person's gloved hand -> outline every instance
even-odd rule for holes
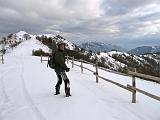
[[[68,68],[67,67],[66,72],[69,72],[70,70],[70,68]]]

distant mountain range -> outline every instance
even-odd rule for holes
[[[84,42],[86,43],[81,43],[83,44],[79,45],[79,47],[89,51],[90,50],[95,53],[98,52],[109,52],[114,50],[115,52],[115,50],[121,52],[127,52],[131,54],[138,55],[148,54],[153,53],[160,53],[160,46],[145,46],[137,47],[128,51],[124,48],[121,47],[117,45],[110,44],[99,42]]]
[[[105,52],[103,51],[108,52],[114,50],[121,51],[122,52],[127,51],[125,49],[119,46],[111,44],[108,44],[100,42],[88,42],[84,43],[81,43],[83,44],[79,45],[79,47],[87,50],[91,50],[93,52]]]
[[[99,42],[87,42],[80,44],[82,45],[77,46],[74,44],[68,41],[64,38],[59,35],[47,34],[37,35],[33,35],[26,33],[28,32],[23,31],[19,31],[18,33],[13,34],[9,34],[6,38],[6,40],[0,41],[0,50],[1,50],[3,46],[7,49],[9,46],[13,46],[18,43],[18,44],[23,41],[29,39],[33,38],[36,39],[38,35],[40,37],[46,36],[48,39],[49,37],[55,40],[56,42],[62,39],[66,44],[67,45],[66,47],[71,50],[75,49],[77,47],[85,49],[87,51],[91,51],[95,53],[100,52],[108,52],[112,51],[127,52],[131,54],[137,55],[141,55],[155,53],[160,53],[160,45],[158,46],[143,46],[137,47],[128,51],[121,47],[117,45],[110,44]],[[2,47],[2,42],[5,42],[5,47],[4,44]]]
[[[138,72],[155,76],[160,76],[160,71],[159,73],[160,65],[159,66],[160,58],[160,54],[146,54],[149,53],[160,53],[160,46],[156,46],[154,47],[148,46],[138,47],[129,51],[128,53],[124,52],[124,49],[118,46],[110,44],[106,44],[99,42],[90,42],[81,44],[78,48],[78,46],[59,35],[46,34],[38,35],[32,35],[22,31],[19,32],[14,34],[10,34],[4,39],[0,42],[0,48],[3,48],[5,52],[3,53],[11,52],[19,45],[23,46],[23,43],[28,41],[29,42],[30,40],[30,44],[28,44],[30,47],[30,51],[33,52],[33,51],[38,54],[38,50],[41,56],[42,54],[43,53],[50,53],[51,47],[52,46],[53,46],[52,42],[54,41],[56,44],[59,40],[63,40],[66,44],[66,54],[70,56],[70,57],[74,56],[75,59],[81,59],[94,63],[97,61],[99,66],[107,68],[113,70],[126,73],[128,69],[132,68],[136,68],[137,72]],[[79,47],[83,48],[85,49],[80,49]],[[39,49],[43,49],[43,52],[41,50]],[[137,55],[132,55],[132,54],[136,54]],[[146,55],[141,55],[141,54],[145,54]]]
[[[130,54],[140,55],[154,53],[160,53],[160,46],[142,46],[140,47],[136,47],[136,48],[129,51]]]

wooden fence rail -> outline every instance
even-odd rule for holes
[[[127,89],[128,87],[129,89],[134,90],[143,94],[157,100],[160,101],[160,97],[152,94],[140,89],[134,87],[130,85],[127,85]]]
[[[151,80],[155,82],[160,83],[160,77],[157,77],[148,75],[135,72],[129,71],[128,70],[128,75],[129,75],[142,78]]]
[[[116,85],[131,92],[133,91],[126,86],[114,81],[108,79],[101,76],[97,76],[100,78],[106,81]]]
[[[118,72],[113,72],[114,73],[127,76],[132,76],[132,85],[128,85],[128,83],[126,86],[112,80],[110,80],[99,75],[98,74],[98,69],[102,69],[102,70],[111,72],[113,71],[108,70],[104,69],[98,67],[98,63],[96,61],[96,64],[91,63],[83,60],[82,59],[80,60],[74,59],[74,57],[68,57],[67,55],[67,63],[71,62],[72,63],[72,67],[73,69],[74,65],[79,67],[81,68],[81,72],[83,72],[83,69],[85,69],[93,73],[94,76],[95,74],[96,78],[96,83],[98,83],[98,80],[99,78],[111,83],[120,87],[131,92],[132,92],[132,103],[136,103],[136,92],[139,92],[143,94],[156,100],[160,101],[160,97],[147,92],[138,88],[136,88],[136,77],[140,77],[148,79],[150,79],[159,83],[160,82],[160,78],[152,76],[142,74],[138,73],[135,71],[136,72],[129,71],[128,74],[123,74],[122,72],[122,74]],[[95,67],[95,71],[83,66],[83,63],[85,63],[93,65]],[[76,61],[77,61],[81,63],[80,65],[79,65],[73,62]],[[46,61],[48,60],[43,60],[41,55],[41,63],[42,61]]]

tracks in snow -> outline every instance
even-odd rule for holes
[[[46,120],[46,119],[35,104],[29,94],[26,87],[25,80],[23,74],[24,76],[24,67],[25,65],[22,58],[21,60],[21,64],[20,68],[21,66],[21,71],[20,75],[22,82],[23,91],[25,96],[26,101],[27,101],[29,106],[31,106],[31,108],[34,114],[36,115],[37,119],[38,120]]]
[[[27,108],[30,111],[25,111],[27,112],[29,116],[25,116],[23,117],[27,117],[23,119],[28,119],[32,118],[34,120],[46,120],[46,119],[40,111],[37,106],[33,101],[27,89],[24,76],[25,72],[25,68],[24,59],[26,58],[15,56],[14,57],[10,62],[6,63],[2,69],[0,76],[0,119],[6,119],[4,118],[15,119],[9,116],[11,116],[16,113],[17,117],[22,114],[19,114],[17,113]],[[17,87],[18,90],[22,92],[18,93],[14,92],[12,95],[10,92],[10,88],[8,85],[13,86],[11,84],[12,78],[7,75],[11,75],[11,73],[14,81],[15,79],[15,82],[14,82],[16,86],[14,86],[13,89]],[[8,113],[12,108],[14,105],[15,107],[14,111]],[[17,102],[20,102],[21,106],[19,107],[18,108]],[[29,115],[33,115],[35,117],[33,117]],[[9,104],[12,106],[7,106]],[[16,101],[19,100],[20,98],[20,101]],[[24,104],[25,102],[26,104],[26,105]],[[23,115],[23,112],[21,112],[22,113]]]

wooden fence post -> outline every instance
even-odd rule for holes
[[[96,76],[96,83],[98,83],[98,62],[96,60],[96,66],[95,64],[96,70],[96,74],[95,72]]]
[[[136,103],[136,90],[134,89],[132,91],[132,103]],[[132,88],[137,88],[136,87],[136,83],[135,76],[132,76]],[[133,70],[136,72],[136,69]]]
[[[2,64],[4,64],[4,60],[3,55],[4,54],[0,55],[1,56]]]
[[[67,54],[67,64],[69,64],[69,57],[68,59],[69,56]]]
[[[42,54],[41,56],[41,64],[42,62]]]
[[[83,72],[83,62],[81,58],[81,72]]]
[[[72,69],[74,66],[74,55],[72,58]]]

